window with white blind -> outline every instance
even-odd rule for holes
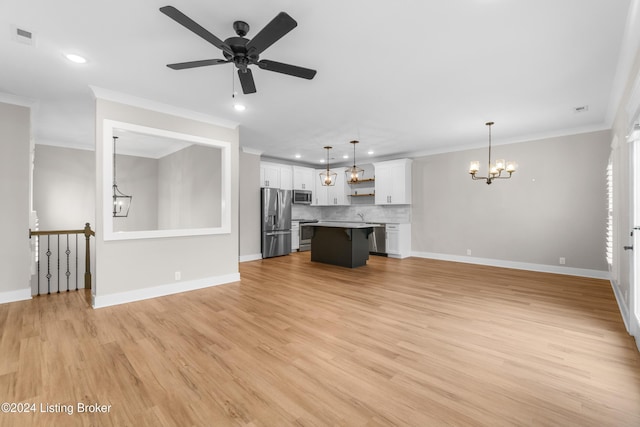
[[[610,270],[612,269],[613,259],[613,163],[610,155],[606,170],[607,205],[606,241],[606,259]]]

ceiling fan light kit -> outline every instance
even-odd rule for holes
[[[315,76],[316,70],[264,59],[260,61],[260,54],[277,41],[297,26],[297,22],[285,12],[281,12],[250,40],[244,37],[250,30],[250,25],[243,21],[234,21],[233,28],[237,36],[228,38],[223,41],[198,24],[173,6],[165,6],[160,8],[161,12],[221,50],[225,59],[209,59],[170,64],[166,65],[171,69],[180,70],[206,66],[233,63],[237,69],[238,75],[244,94],[256,93],[256,89],[250,65],[256,65],[261,69],[310,80]]]
[[[491,127],[495,123],[491,121],[486,123],[489,128],[489,139],[488,162],[488,171],[487,176],[476,176],[480,168],[480,161],[474,161],[470,162],[469,172],[473,180],[484,180],[489,185],[496,179],[509,179],[516,170],[518,165],[512,161],[506,161],[503,159],[497,159],[492,165],[491,158]],[[503,171],[509,174],[508,176],[502,176]]]

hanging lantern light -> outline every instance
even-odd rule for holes
[[[329,150],[333,148],[330,146],[326,146],[323,148],[327,150],[326,171],[319,173],[322,186],[334,186],[336,182],[337,173],[331,172],[330,168],[329,155]]]
[[[113,217],[127,217],[130,208],[132,197],[121,192],[117,186],[116,175],[116,141],[118,138],[117,136],[113,136],[113,183],[112,187],[113,193]]]

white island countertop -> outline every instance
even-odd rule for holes
[[[343,228],[356,229],[376,227],[382,227],[383,224],[374,223],[358,222],[352,222],[330,221],[325,221],[327,222],[307,223],[303,225],[307,226],[322,227]]]

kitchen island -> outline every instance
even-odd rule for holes
[[[313,235],[311,241],[311,261],[319,262],[352,268],[364,266],[369,256],[369,246],[368,237],[379,224],[352,222],[320,222],[305,225],[309,227],[313,227]]]

